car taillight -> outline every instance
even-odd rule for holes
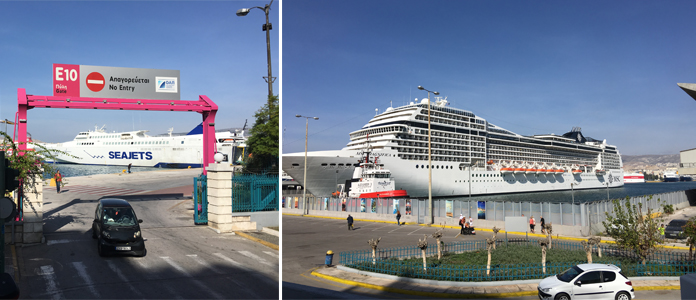
[[[632,286],[632,282],[630,281],[625,282],[626,285]]]

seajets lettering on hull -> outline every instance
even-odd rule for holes
[[[126,152],[114,151],[110,151],[109,154],[109,159],[131,159],[138,160],[136,159],[147,160],[152,160],[152,152]]]

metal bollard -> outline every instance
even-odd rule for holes
[[[327,250],[325,261],[326,266],[330,266],[332,265],[332,261],[334,253],[330,250],[328,252]]]

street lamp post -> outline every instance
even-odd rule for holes
[[[430,94],[431,92],[436,95],[440,94],[436,91],[431,91],[426,89],[421,86],[417,86],[419,90],[424,90],[428,92],[428,159],[429,181],[428,185],[429,195],[430,219],[430,224],[434,224],[434,217],[432,197],[432,175],[431,142],[431,111]]]
[[[298,114],[296,117],[301,118],[306,118],[306,127],[305,144],[304,165],[303,191],[303,202],[305,207],[304,210],[306,215],[307,215],[309,214],[309,210],[307,201],[306,196],[307,181],[306,180],[307,170],[308,166],[307,166],[308,134],[308,121],[310,118],[316,120],[320,119],[317,117],[311,117],[303,116]]]
[[[270,97],[273,96],[273,87],[272,85],[276,78],[272,76],[271,58],[270,37],[270,30],[272,30],[272,23],[269,22],[269,15],[270,7],[274,0],[271,0],[271,2],[263,7],[258,6],[250,8],[245,8],[239,9],[236,13],[237,16],[246,16],[251,9],[255,8],[262,9],[265,13],[266,19],[266,23],[262,25],[262,30],[266,32],[267,54],[268,77],[263,77],[268,84],[269,98],[269,108],[271,103]]]

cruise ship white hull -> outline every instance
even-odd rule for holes
[[[605,188],[609,182],[609,187],[619,187],[624,185],[623,173],[619,170],[611,170],[602,175],[583,173],[579,175],[573,175],[568,172],[561,174],[503,174],[499,171],[473,168],[469,179],[469,169],[460,170],[458,162],[433,162],[432,183],[432,197],[460,196],[469,194],[469,180],[471,180],[471,195],[478,195],[570,190],[573,182],[573,190]],[[336,183],[340,184],[352,178],[353,170],[360,157],[358,151],[350,150],[338,150],[336,151],[326,151],[308,152],[307,157],[307,186],[303,178],[304,152],[283,155],[283,170],[316,196],[329,197],[335,191]],[[371,154],[380,156],[380,160],[392,173],[392,177],[396,182],[396,189],[403,189],[412,197],[428,197],[428,169],[419,166],[427,166],[428,161],[418,161],[419,168],[416,168],[416,162],[402,160],[393,153],[376,151]]]

